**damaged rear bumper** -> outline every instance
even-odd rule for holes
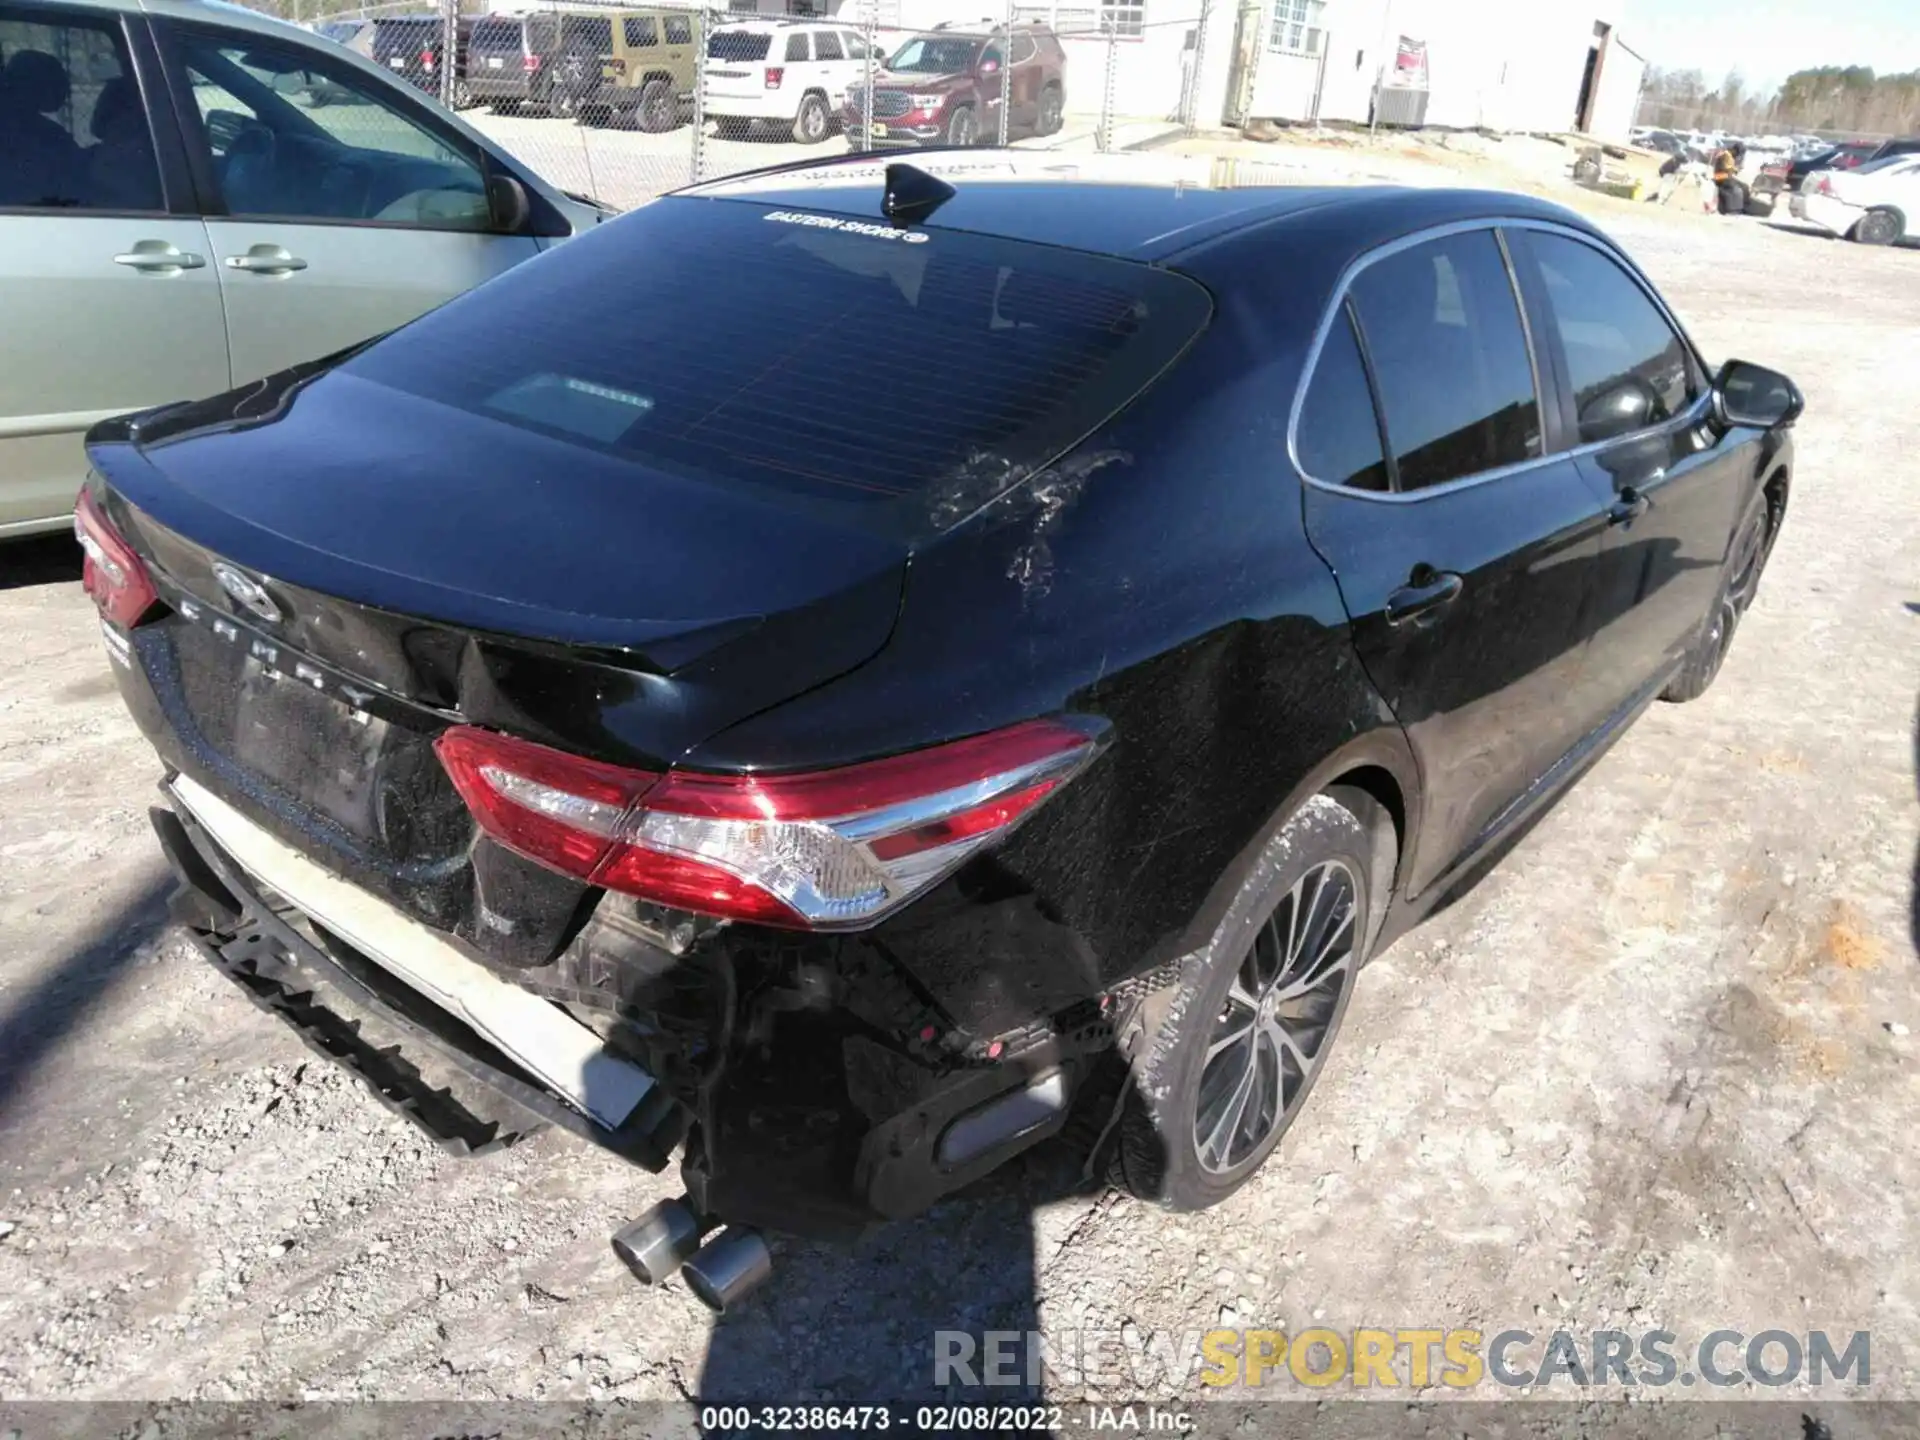
[[[263,1008],[290,1023],[311,1048],[360,1075],[379,1099],[456,1153],[484,1153],[547,1123],[657,1172],[677,1146],[689,1198],[714,1220],[824,1238],[850,1238],[876,1223],[917,1213],[1062,1128],[1086,1075],[1112,1044],[1111,996],[1005,1036],[957,1036],[872,948],[744,931],[723,932],[676,958],[592,920],[554,966],[515,972],[479,964],[436,932],[324,870],[183,775],[166,784],[171,807],[153,811],[156,830],[180,883],[173,909],[202,954]],[[663,1050],[656,1063],[644,1047],[687,1017],[631,1013],[637,996],[671,997],[693,984],[721,997],[698,1078]],[[617,1050],[560,1003],[596,989],[612,994],[633,1028]],[[425,1052],[506,1103],[491,1117],[420,1078]],[[403,1035],[401,1046],[378,1046],[360,1036],[356,1010]],[[632,973],[647,966],[672,972],[674,984],[635,983]]]

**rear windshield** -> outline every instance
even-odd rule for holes
[[[693,197],[657,201],[445,306],[347,362],[347,373],[600,451],[716,483],[756,485],[825,504],[868,506],[913,495],[972,497],[963,513],[1075,444],[1143,391],[1197,335],[1211,312],[1206,290],[1184,277],[1117,259],[958,232],[895,230],[878,221]]]
[[[742,31],[721,31],[709,36],[707,52],[711,59],[732,62],[757,62],[765,59],[770,49],[770,38],[767,34]]]
[[[475,23],[470,39],[471,48],[484,52],[519,52],[522,46],[523,26],[519,20],[493,18],[480,20]]]

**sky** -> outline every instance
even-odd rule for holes
[[[1664,68],[1701,70],[1715,84],[1732,68],[1739,68],[1751,88],[1770,89],[1796,70],[1823,65],[1868,64],[1881,74],[1920,69],[1920,0],[1622,0],[1619,28],[1621,38],[1653,64]]]

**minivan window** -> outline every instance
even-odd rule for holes
[[[1313,479],[1361,490],[1384,491],[1389,488],[1381,430],[1348,307],[1343,304],[1329,331],[1303,402],[1296,435],[1297,456],[1303,472]]]
[[[720,31],[709,36],[707,51],[709,58],[725,62],[756,62],[765,60],[769,51],[771,38],[768,34],[749,31]]]
[[[1552,310],[1551,323],[1566,359],[1577,410],[1609,391],[1637,381],[1651,401],[1647,422],[1657,424],[1684,413],[1699,393],[1687,345],[1642,290],[1615,262],[1590,245],[1548,232],[1530,231],[1524,236],[1544,280]],[[1604,436],[1581,434],[1582,441]]]
[[[1180,355],[1211,314],[1206,290],[1182,276],[1135,263],[964,232],[899,232],[877,223],[707,199],[660,200],[569,244],[566,265],[520,267],[490,282],[477,304],[463,296],[353,358],[346,371],[367,380],[711,484],[748,484],[815,503],[870,505],[912,495],[953,496],[962,516],[1081,439],[1141,393]],[[754,284],[714,284],[714,275],[753,275]],[[858,399],[822,404],[824,392]]]
[[[1434,239],[1382,258],[1361,271],[1350,291],[1372,363],[1385,425],[1402,491],[1418,490],[1526,460],[1544,453],[1534,372],[1509,271],[1494,232],[1481,230]]]
[[[115,23],[52,12],[26,12],[0,6],[0,59],[6,66],[0,89],[12,92],[14,123],[6,124],[5,159],[0,162],[0,207],[47,208],[66,214],[81,211],[150,211],[162,208],[161,186],[146,115]]]

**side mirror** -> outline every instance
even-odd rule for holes
[[[1603,442],[1644,429],[1653,424],[1657,406],[1657,398],[1651,386],[1637,375],[1626,375],[1610,385],[1592,394],[1580,404],[1577,416],[1580,440],[1587,444]]]
[[[1804,410],[1804,398],[1791,380],[1783,374],[1748,362],[1731,360],[1723,366],[1715,382],[1714,403],[1716,415],[1723,424],[1768,429],[1791,425]]]
[[[518,234],[525,228],[531,213],[531,203],[523,185],[514,177],[489,170],[486,181],[486,195],[491,226],[499,234]]]

